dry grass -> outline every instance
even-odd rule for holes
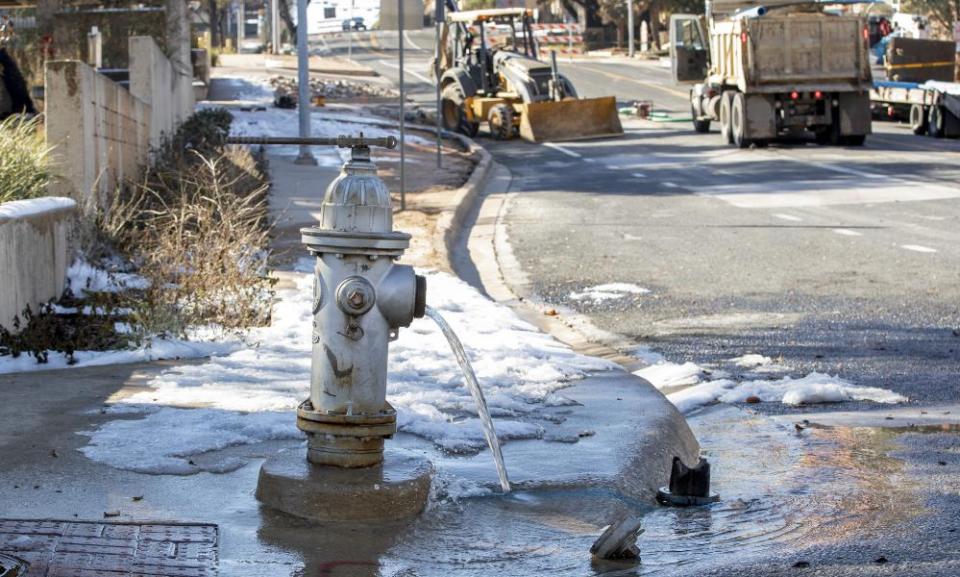
[[[46,144],[44,136],[36,119],[27,119],[21,116],[14,115],[0,122],[0,203],[46,196],[47,186],[53,177],[49,167],[49,149]]]
[[[177,134],[159,155],[156,165],[143,180],[116,198],[107,216],[101,219],[100,228],[138,268],[138,273],[150,280],[150,287],[134,305],[131,320],[141,334],[183,337],[190,327],[214,325],[232,331],[269,323],[272,281],[267,277],[271,225],[268,220],[266,166],[246,148],[222,146],[224,117],[215,110],[204,116],[196,115],[184,125],[190,138]]]

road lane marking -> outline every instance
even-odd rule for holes
[[[632,173],[632,176],[638,178],[646,178],[646,175],[642,173],[636,172]]]
[[[853,230],[841,228],[836,229],[832,229],[834,233],[845,236],[862,236],[862,233]]]
[[[407,42],[409,44],[414,47],[414,49],[421,51],[425,49],[421,47],[417,44],[409,37],[408,33],[409,32],[405,30],[403,34],[404,38]]]
[[[664,181],[662,184],[667,187],[672,188],[677,188],[680,186],[675,183],[667,181]]]
[[[415,71],[410,69],[409,67],[405,66],[404,69],[404,74],[410,74],[421,80],[429,85],[435,85],[432,79]],[[383,65],[395,69],[399,70],[399,65],[382,59],[378,61]]]
[[[582,158],[582,155],[576,152],[555,143],[548,142],[543,144],[544,146],[553,149],[573,158]]]
[[[916,252],[925,253],[934,253],[938,252],[937,249],[932,248],[919,245],[901,245],[901,248],[912,251]]]
[[[581,68],[613,78],[627,81],[653,88],[685,99],[689,99],[689,94],[687,93],[672,89],[663,85],[644,81],[639,79],[626,76],[579,64]]]
[[[782,213],[774,213],[772,216],[783,220],[795,222],[802,222],[803,220],[802,218],[788,214]]]

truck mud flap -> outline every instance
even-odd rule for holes
[[[564,141],[608,137],[622,135],[623,129],[618,115],[615,96],[587,99],[571,99],[555,101],[520,104],[520,137],[531,142]]]
[[[848,92],[839,94],[840,134],[845,135],[866,135],[871,133],[871,123],[870,96],[868,92]]]

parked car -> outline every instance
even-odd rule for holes
[[[343,31],[355,30],[359,31],[363,31],[367,29],[363,17],[354,17],[343,20],[342,27]]]

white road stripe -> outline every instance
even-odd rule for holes
[[[407,43],[414,47],[417,50],[424,50],[423,48],[418,45],[409,37],[408,32],[409,31],[404,31],[404,37]]]
[[[548,142],[543,144],[545,146],[558,151],[568,156],[575,158],[582,158],[582,155],[576,152],[555,143]]]
[[[803,220],[802,218],[788,214],[780,213],[775,213],[771,216],[777,217],[776,218],[788,221],[797,222],[802,222]]]
[[[404,66],[404,74],[410,74],[430,85],[435,85],[432,79],[424,75],[419,73],[414,70],[411,70],[409,66]],[[384,65],[391,68],[399,69],[399,65],[395,63],[382,59],[378,61]]]
[[[938,252],[936,249],[919,245],[901,245],[901,248],[912,251],[923,253],[934,253]]]
[[[636,172],[632,173],[632,176],[638,178],[646,178],[646,175],[642,173]]]
[[[676,188],[680,186],[675,183],[667,181],[664,181],[662,184],[667,187],[672,188]]]
[[[845,236],[862,236],[862,233],[853,230],[840,228],[838,229],[833,229],[834,233]]]

